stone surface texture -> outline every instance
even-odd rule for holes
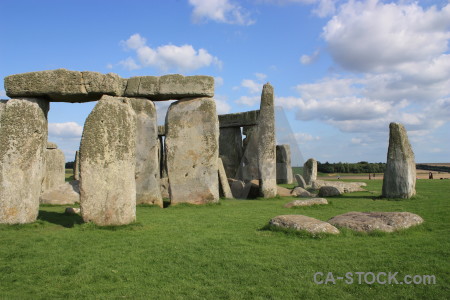
[[[404,229],[423,223],[424,220],[419,216],[415,214],[407,212],[351,212],[333,217],[328,222],[333,225],[339,227],[343,227],[362,232],[368,232],[376,230],[387,232],[392,232],[397,230]]]
[[[160,177],[159,154],[159,146],[156,108],[153,102],[147,99],[141,98],[130,98],[131,105],[136,115],[136,166],[135,170],[136,186],[136,204],[151,204],[163,207],[163,202],[160,190]]]
[[[80,203],[80,197],[79,180],[74,180],[69,182],[66,182],[56,187],[41,194],[40,199],[40,204],[54,204],[58,205]]]
[[[76,151],[75,156],[75,158],[73,166],[74,179],[77,180],[81,179],[80,178],[80,166],[79,151]]]
[[[240,180],[234,180],[231,184],[231,189],[233,197],[237,199],[246,199],[246,197],[242,197],[243,193],[245,185],[246,184],[242,181]]]
[[[292,196],[303,197],[313,197],[314,195],[308,191],[303,188],[299,187],[295,187],[292,191],[291,194]]]
[[[250,111],[237,113],[218,115],[219,120],[219,124],[220,128],[233,127],[238,127],[251,126],[258,125],[258,121],[260,112],[259,110],[253,110],[255,111]]]
[[[329,197],[342,195],[344,193],[344,189],[339,187],[331,186],[323,186],[319,189],[318,196],[321,197]]]
[[[276,150],[275,127],[274,100],[274,90],[270,83],[266,83],[263,87],[261,98],[260,113],[258,124],[258,145],[257,149],[259,172],[259,180],[260,196],[267,198],[275,197],[277,193],[276,172]]]
[[[44,172],[45,154],[47,143],[47,113],[49,109],[48,101],[41,99],[26,98],[22,99],[12,99],[6,102],[2,100],[0,107],[0,223],[13,224],[31,223],[36,220],[39,209],[39,199]]]
[[[274,218],[270,220],[269,224],[273,226],[290,229],[301,230],[307,231],[312,234],[326,233],[333,234],[339,234],[339,230],[331,224],[307,216],[301,215],[282,215]]]
[[[65,157],[63,151],[59,149],[51,149],[47,148],[44,152],[45,165],[44,178],[42,184],[42,192],[45,192],[65,183]]]
[[[218,168],[219,180],[221,195],[222,196],[226,198],[233,198],[233,194],[232,194],[230,186],[228,182],[227,175],[226,175],[222,160],[221,158],[218,158]]]
[[[295,174],[295,178],[297,182],[298,186],[298,187],[305,188],[303,189],[307,188],[306,182],[305,181],[302,175],[298,174]]]
[[[136,159],[135,155],[136,149],[136,116],[130,104],[130,99],[121,97],[103,96],[94,108],[86,120],[80,146],[80,197],[81,213],[85,222],[93,222],[99,226],[128,224],[135,221],[136,215],[136,188],[135,171]]]
[[[237,178],[237,174],[243,157],[243,150],[241,129],[237,127],[230,127],[226,128],[220,128],[219,145],[219,154],[222,159],[226,173],[228,178]]]
[[[282,197],[288,197],[292,196],[292,190],[290,189],[279,186],[277,186],[277,195],[281,196]]]
[[[310,198],[312,199],[300,200],[296,200],[288,203],[284,206],[285,208],[298,207],[308,206],[317,205],[321,205],[328,204],[328,201],[324,198]]]
[[[237,179],[241,180],[246,181],[254,180],[259,178],[258,157],[257,153],[258,151],[258,126],[247,126],[243,128],[243,134],[246,136],[243,141],[243,154],[242,161],[238,170]]]
[[[167,169],[170,186],[169,192],[172,204],[185,202],[195,204],[215,203],[219,201],[218,165],[217,165],[219,150],[219,127],[215,101],[210,98],[194,98],[192,99],[185,99],[172,103],[168,110],[166,117],[166,135],[165,142]]]
[[[291,163],[291,154],[290,145],[286,144],[281,145],[276,145],[276,176],[278,184],[289,184],[293,183],[293,175]]]
[[[305,162],[305,163],[303,167],[303,177],[307,186],[310,186],[314,180],[315,181],[317,178],[317,162],[315,159],[311,158]]]
[[[402,198],[406,199],[410,198],[416,194],[415,186],[416,182],[416,165],[413,151],[408,139],[406,130],[402,124],[396,123],[391,123],[390,126],[389,145],[387,159],[386,169],[384,173],[382,192],[382,196],[386,198]]]
[[[366,186],[366,183],[362,182],[351,182],[331,181],[319,180],[315,180],[312,184],[312,188],[317,190],[324,186],[328,186],[335,187],[342,191],[346,193],[362,191],[367,191],[360,186]]]

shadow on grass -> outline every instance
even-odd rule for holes
[[[64,213],[52,212],[47,211],[39,210],[38,220],[41,220],[68,228],[72,228],[76,225],[83,224],[83,220],[80,215],[76,214],[77,215],[69,215]]]

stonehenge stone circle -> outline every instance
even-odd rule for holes
[[[406,130],[402,124],[398,123],[391,123],[389,127],[390,128],[389,141],[389,146],[387,156],[387,160],[386,169],[384,173],[382,192],[382,196],[386,198],[410,198],[416,194],[415,188],[416,180],[416,165],[413,151],[408,139]]]
[[[225,170],[227,177],[232,178],[237,178],[237,174],[242,160],[243,154],[242,138],[241,129],[238,127],[227,127],[225,128],[220,128],[219,145],[219,154],[222,159]]]
[[[47,144],[47,115],[49,108],[48,102],[44,100],[31,98],[13,99],[1,102],[0,107],[0,223],[13,224],[31,223],[36,220],[39,209],[39,199],[44,172],[45,153]]]
[[[81,214],[85,222],[93,222],[98,225],[104,226],[109,225],[119,225],[128,224],[136,220],[136,182],[135,177],[136,155],[136,115],[131,107],[131,99],[104,95],[98,102],[86,120],[80,146],[80,200]]]
[[[143,98],[128,98],[136,115],[136,167],[135,171],[136,185],[136,204],[151,204],[163,207],[163,202],[160,190],[159,148],[158,132],[156,108],[153,102]]]
[[[278,184],[289,184],[293,182],[293,174],[291,164],[291,156],[290,145],[286,144],[281,145],[276,145],[276,176]]]
[[[277,193],[276,174],[276,152],[275,129],[274,98],[274,90],[270,83],[266,83],[263,87],[261,98],[260,112],[258,128],[258,139],[257,143],[258,145],[257,150],[259,169],[259,180],[260,196],[267,198],[275,197]]]
[[[42,184],[42,192],[48,191],[60,185],[64,184],[65,180],[65,157],[63,151],[57,148],[56,144],[49,142],[48,141],[46,149],[44,152],[45,165],[44,178]]]
[[[186,202],[194,204],[214,203],[219,201],[218,171],[218,167],[217,163],[219,154],[219,126],[215,102],[212,98],[191,98],[178,101],[171,104],[166,115],[166,135],[165,142],[167,169],[170,184],[169,191],[172,204]]]
[[[303,169],[303,177],[307,186],[310,186],[317,178],[317,162],[315,159],[311,158],[305,162]]]

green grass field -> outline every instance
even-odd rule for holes
[[[164,209],[146,206],[137,207],[137,223],[122,227],[101,228],[90,224],[83,224],[80,216],[65,216],[63,206],[41,206],[38,221],[29,225],[0,226],[0,299],[240,299],[446,299],[450,294],[450,180],[418,180],[417,185],[418,196],[413,199],[400,201],[372,200],[380,194],[382,181],[368,181],[367,192],[348,194],[330,200],[330,205],[290,209],[282,208],[291,198],[281,198],[262,200],[221,200],[220,204],[201,206],[180,205]],[[344,230],[341,235],[316,238],[300,234],[263,230],[272,217],[282,214],[302,214],[324,220],[348,211],[407,211],[419,214],[426,222],[418,227],[390,234],[359,234]],[[340,280],[335,284],[319,285],[313,281],[315,272],[332,273],[336,276],[344,276],[346,272],[398,272],[397,280],[401,281],[404,275],[436,275],[436,285],[358,284],[356,274],[354,283],[349,285]]]

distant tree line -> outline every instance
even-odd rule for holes
[[[328,162],[322,163],[318,161],[317,163],[318,171],[324,173],[383,173],[386,167],[386,163],[370,163],[363,161],[356,163],[341,163],[343,162],[335,163],[330,163]]]
[[[73,169],[74,163],[74,161],[70,161],[72,162],[66,162],[65,164],[65,168],[68,169]]]
[[[425,170],[441,172],[450,172],[450,167],[446,166],[438,166],[422,164],[416,164],[416,168],[418,169]]]

